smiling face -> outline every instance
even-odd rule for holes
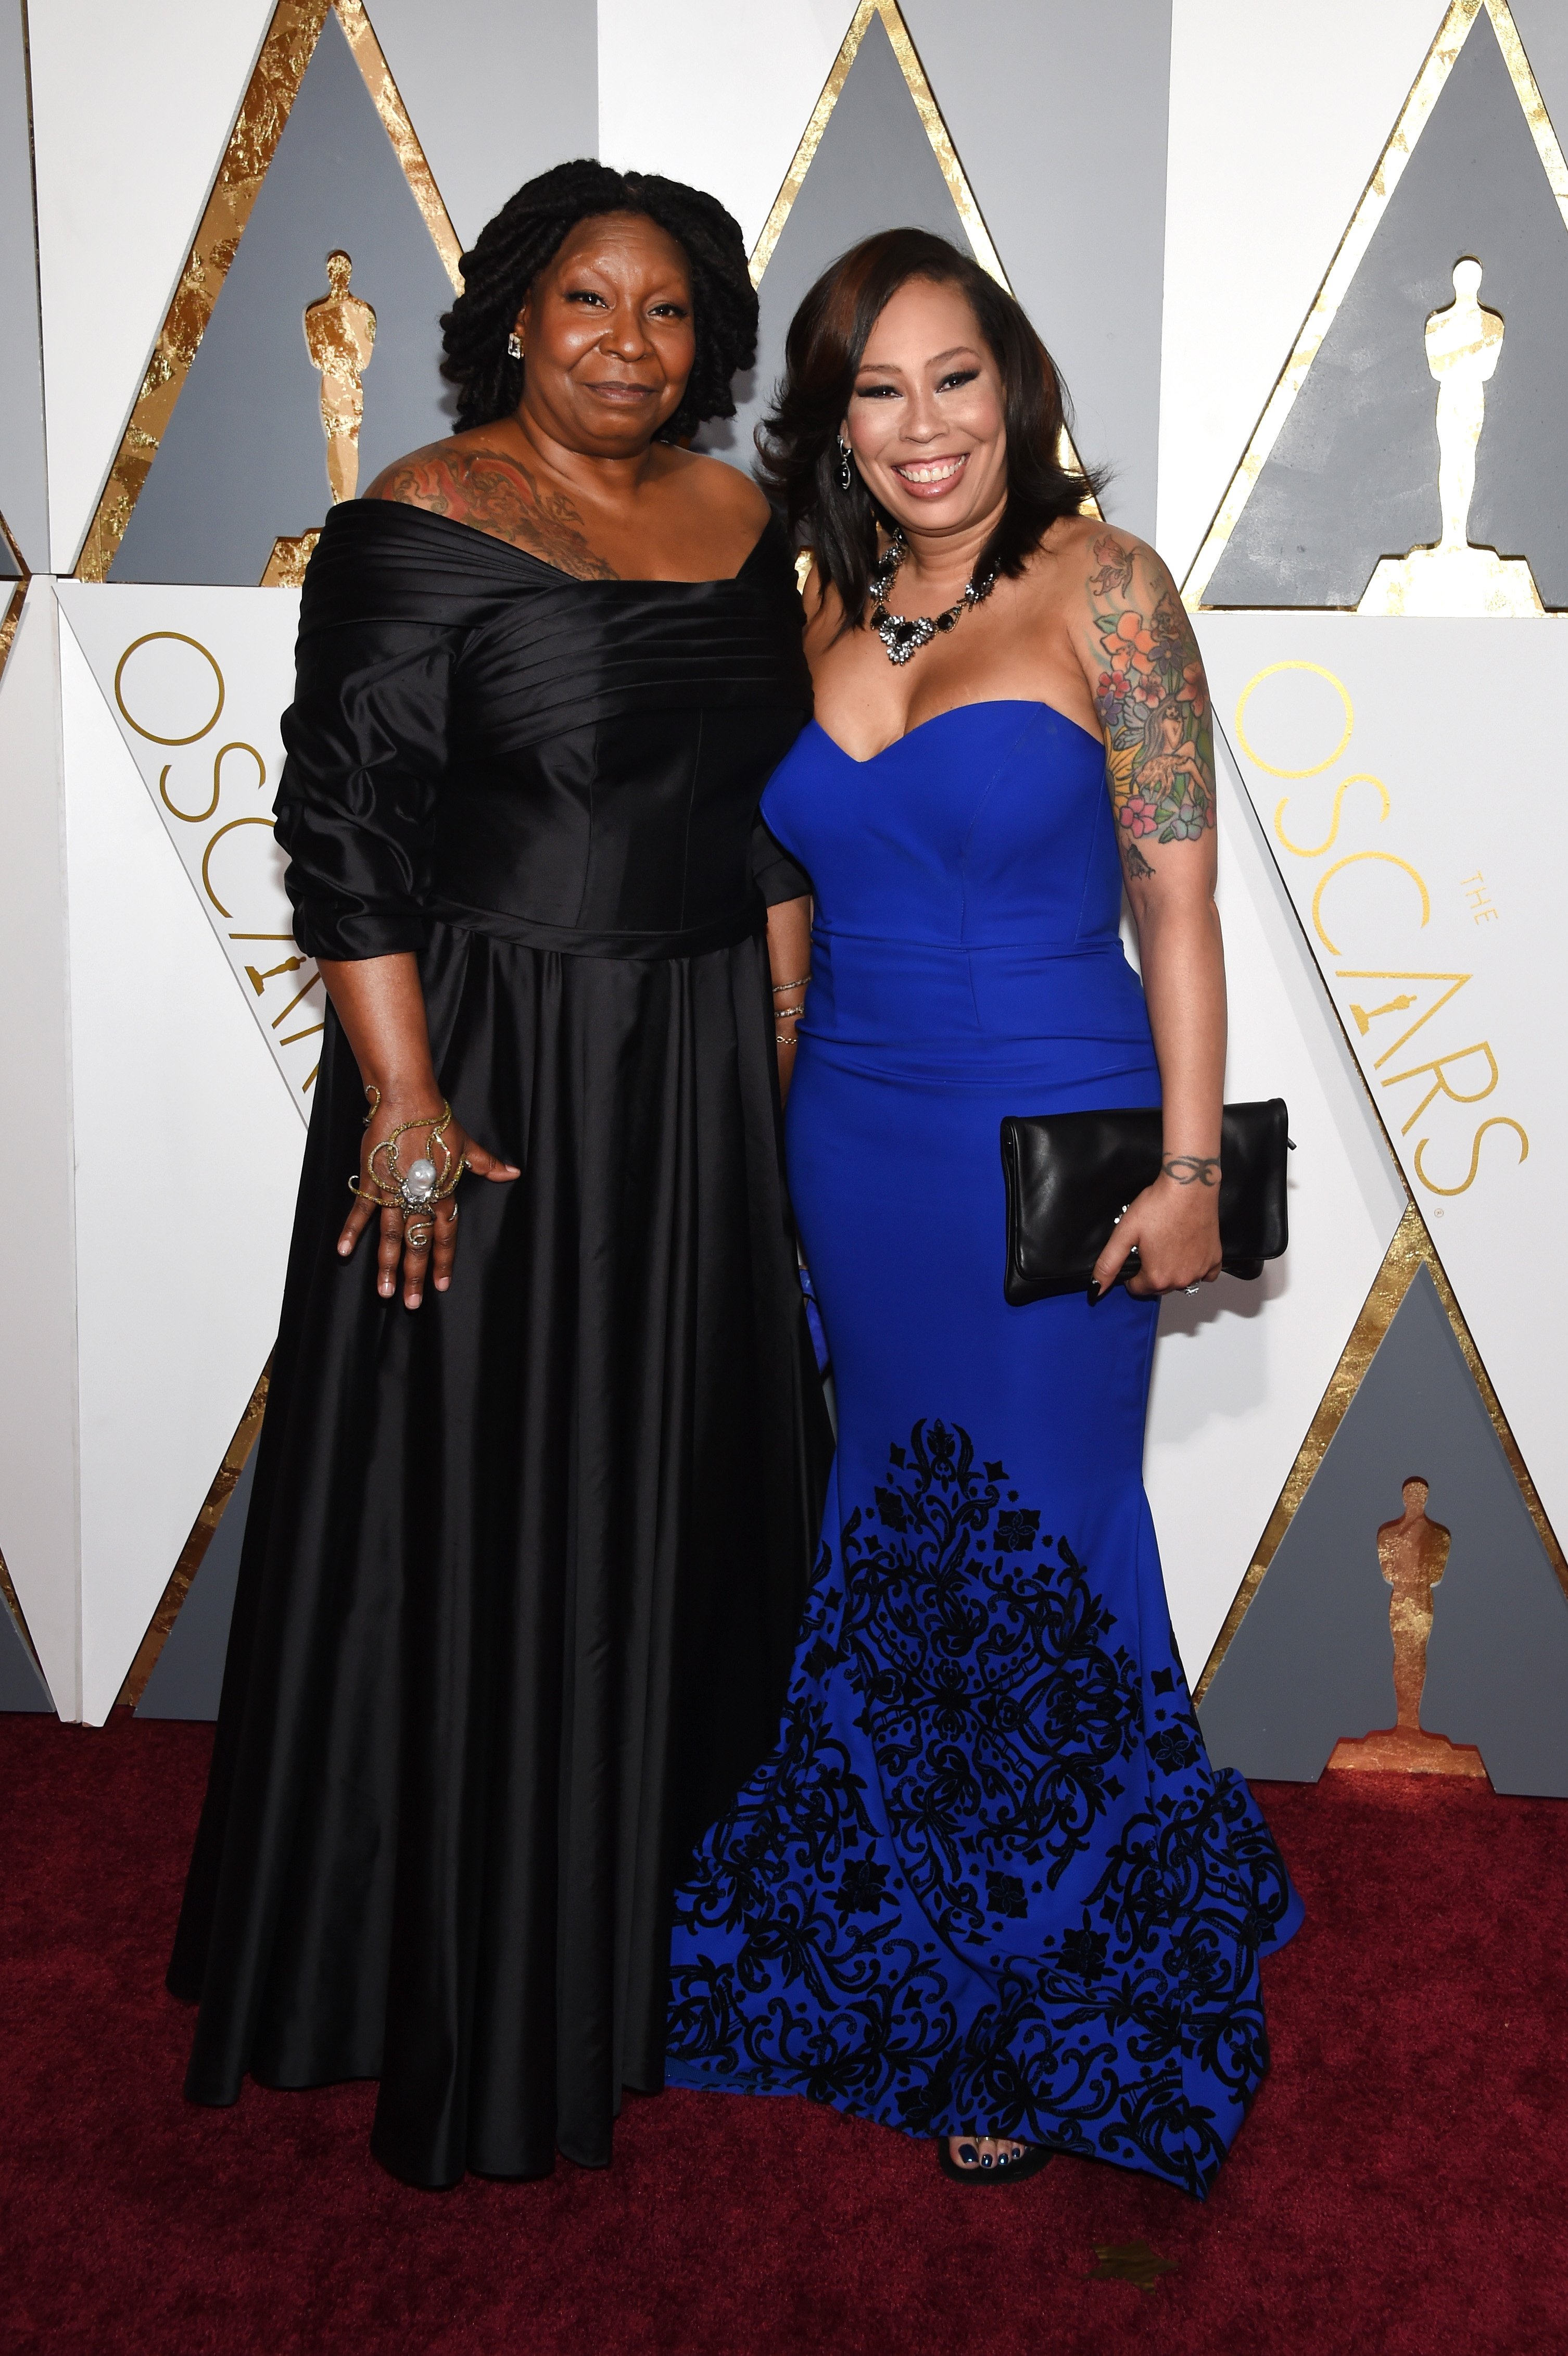
[[[887,303],[870,333],[855,381],[843,429],[863,478],[874,496],[901,523],[925,533],[964,530],[995,514],[1006,496],[1006,430],[1000,376],[967,298],[955,286],[916,279],[907,282]]]
[[[517,326],[527,360],[519,416],[567,447],[595,457],[637,455],[678,407],[696,356],[689,268],[682,246],[645,215],[610,214],[585,219],[572,229],[549,263],[535,277]]]

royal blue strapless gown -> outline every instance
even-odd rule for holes
[[[997,701],[952,710],[859,764],[813,723],[775,773],[763,802],[767,825],[812,876],[817,899],[811,988],[788,1108],[789,1182],[832,1353],[840,1429],[820,1559],[776,1750],[704,1841],[677,1905],[667,2076],[688,2086],[805,2094],[922,2136],[990,2130],[1145,2169],[1201,2194],[1211,2183],[1267,2064],[1258,1957],[1297,1928],[1301,1905],[1245,1783],[1210,1766],[1175,1648],[1140,1465],[1157,1307],[1116,1289],[1092,1309],[1081,1295],[1012,1309],[1003,1300],[1004,1199],[997,1130],[1005,1114],[1158,1103],[1158,1076],[1142,991],[1119,941],[1120,875],[1100,742],[1045,704]]]

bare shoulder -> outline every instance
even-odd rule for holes
[[[413,452],[381,472],[365,493],[365,498],[402,502],[464,524],[519,549],[577,578],[614,579],[618,574],[590,547],[580,511],[567,496],[542,485],[522,458],[491,438],[489,429],[477,428]]]
[[[1039,594],[1051,600],[1057,620],[1066,627],[1077,648],[1093,692],[1099,694],[1107,669],[1119,674],[1152,657],[1157,672],[1202,677],[1197,644],[1173,574],[1155,549],[1136,535],[1093,517],[1072,517],[1055,525],[1042,545]]]
[[[1032,570],[1042,592],[1082,613],[1118,602],[1148,613],[1168,598],[1180,607],[1175,579],[1155,549],[1136,535],[1097,516],[1077,515],[1059,519],[1047,534]]]
[[[727,524],[755,538],[766,523],[770,513],[769,503],[754,481],[739,468],[723,460],[706,455],[670,447],[665,455],[670,488],[718,525]]]
[[[455,434],[421,447],[392,462],[379,473],[360,496],[367,499],[382,499],[421,507],[443,513],[453,488],[462,481],[474,457],[485,447],[482,432]]]

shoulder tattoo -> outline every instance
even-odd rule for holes
[[[416,506],[477,529],[581,579],[611,580],[620,577],[588,544],[580,511],[564,494],[540,489],[533,474],[520,461],[493,450],[455,451],[439,450],[408,459],[388,472],[376,490],[379,498]]]

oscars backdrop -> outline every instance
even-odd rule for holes
[[[873,229],[914,220],[964,243],[1026,304],[1072,388],[1076,446],[1113,468],[1106,514],[1156,541],[1184,586],[1216,693],[1233,1097],[1285,1095],[1292,1120],[1291,1253],[1259,1285],[1221,1284],[1164,1310],[1146,1464],[1179,1637],[1215,1757],[1264,1776],[1396,1766],[1568,1795],[1565,1396],[1549,1195],[1564,1141],[1547,1023],[1563,991],[1549,822],[1568,553],[1562,400],[1568,316],[1568,37],[1560,0],[1339,0],[1262,13],[1245,0],[1132,0],[1116,16],[1073,0],[0,0],[0,954],[8,990],[5,1098],[27,1183],[12,1200],[12,1325],[0,1372],[0,1703],[101,1722],[119,1699],[154,1715],[213,1714],[323,1012],[321,979],[293,944],[270,824],[301,578],[325,513],[394,455],[448,430],[436,325],[482,222],[529,173],[582,152],[709,186],[741,220],[763,305],[762,353],[714,452],[744,466],[797,299],[831,256]]]

